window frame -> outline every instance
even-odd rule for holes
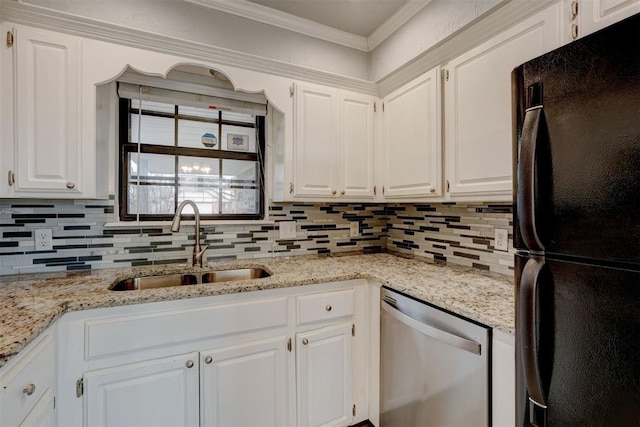
[[[177,156],[194,157],[203,157],[222,160],[226,159],[252,161],[257,164],[257,186],[259,201],[259,208],[256,214],[200,214],[200,220],[241,220],[256,221],[263,220],[265,216],[265,148],[266,144],[265,131],[265,116],[256,115],[255,123],[251,124],[222,119],[223,110],[218,110],[218,119],[207,119],[200,117],[178,114],[178,108],[180,104],[175,104],[174,114],[147,111],[146,115],[171,118],[175,119],[174,136],[174,146],[137,143],[130,142],[131,114],[131,98],[119,98],[118,103],[118,143],[119,181],[118,190],[119,212],[119,220],[127,222],[134,221],[172,221],[174,213],[163,214],[150,214],[128,213],[128,181],[130,165],[128,159],[129,153],[137,153],[140,144],[140,153],[161,154],[175,157],[176,167],[176,178],[173,183],[176,189],[174,200],[174,212],[177,208],[178,202]],[[219,141],[218,148],[214,150],[206,148],[180,147],[176,145],[178,129],[178,119],[186,119],[217,124]],[[227,125],[254,128],[256,132],[256,153],[246,153],[222,150],[222,125]],[[145,114],[144,108],[141,114]]]

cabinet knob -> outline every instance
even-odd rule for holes
[[[303,344],[306,345],[309,343],[308,339],[306,338],[305,337],[302,341]]]
[[[327,305],[325,308],[328,312],[332,310],[332,306],[331,305]]]
[[[67,181],[66,186],[69,189],[73,189],[75,186],[76,185],[72,182],[68,182]]]
[[[332,195],[336,195],[337,193],[337,191],[336,190],[332,190]]]
[[[206,364],[211,364],[212,362],[212,357],[210,356],[206,356],[204,360]]]
[[[340,194],[343,195],[345,195],[345,190],[342,190]]]
[[[36,388],[35,384],[31,383],[32,384],[28,384],[23,390],[23,393],[29,396],[30,396],[35,392]]]
[[[431,187],[430,190],[431,193],[435,193],[435,191],[436,191],[434,187]]]
[[[194,366],[194,362],[192,360],[188,360],[185,364],[187,368],[192,368]]]

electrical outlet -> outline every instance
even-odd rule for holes
[[[350,237],[357,237],[360,235],[359,226],[359,222],[357,221],[351,221],[350,224]]]
[[[296,239],[296,221],[281,221],[278,223],[279,227],[279,239]]]
[[[507,251],[508,251],[508,230],[506,229],[495,229],[495,242],[494,246],[496,250]]]
[[[52,250],[52,229],[38,229],[34,231],[34,251],[47,251]]]

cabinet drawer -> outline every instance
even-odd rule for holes
[[[45,393],[53,389],[55,364],[54,363],[54,352],[53,341],[51,333],[47,333],[39,340],[24,354],[19,354],[15,363],[8,367],[6,372],[0,377],[0,426],[18,426],[34,407]],[[29,390],[32,394],[27,394]]]
[[[225,335],[287,326],[287,298],[276,298],[275,299],[190,308],[170,311],[164,311],[104,318],[85,321],[85,359],[89,360],[125,352],[142,350]]]
[[[354,292],[352,288],[348,290],[301,296],[297,298],[297,317],[298,325],[329,320],[341,317],[354,315]]]

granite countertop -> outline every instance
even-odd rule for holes
[[[469,268],[431,263],[416,259],[410,259],[390,254],[372,254],[334,257],[321,257],[267,258],[210,265],[201,269],[179,265],[110,269],[71,273],[47,273],[0,277],[0,368],[65,312],[99,308],[269,289],[362,278],[373,279],[396,290],[508,333],[514,332],[514,296],[512,279],[506,276],[484,273]],[[221,283],[124,292],[115,292],[107,289],[112,283],[132,276],[249,267],[264,267],[273,275],[268,278]]]

